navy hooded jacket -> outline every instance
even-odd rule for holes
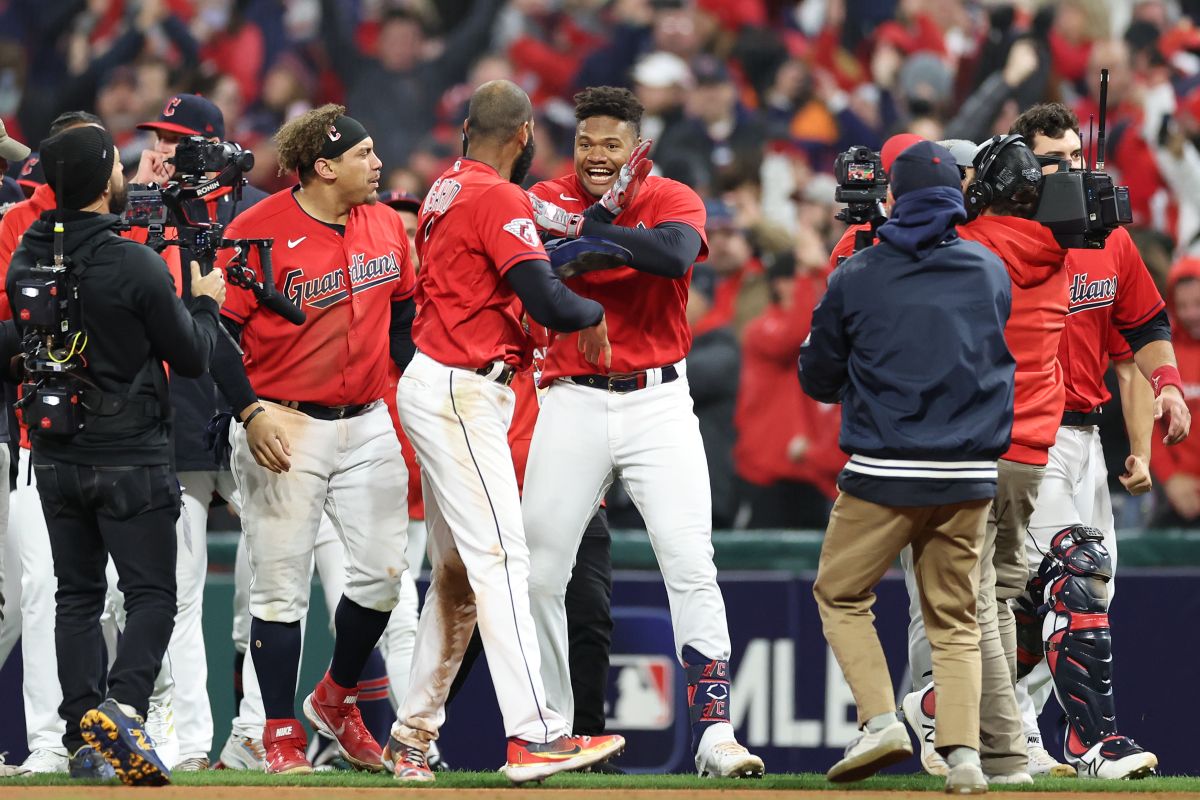
[[[800,379],[806,393],[821,402],[842,404],[841,447],[851,458],[837,480],[842,492],[884,506],[926,506],[950,504],[992,497],[996,488],[996,461],[1009,447],[1013,419],[1014,363],[1003,336],[1011,305],[1011,283],[1002,261],[983,246],[958,238],[953,225],[961,219],[962,199],[959,190],[940,186],[912,191],[897,199],[891,220],[879,228],[880,243],[851,257],[833,273],[825,296],[813,313],[811,332],[799,357]],[[959,213],[947,210],[955,202]]]

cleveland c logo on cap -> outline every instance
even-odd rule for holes
[[[171,117],[175,113],[176,107],[180,106],[181,100],[179,97],[172,97],[167,103],[162,113],[162,116],[167,117]]]
[[[342,136],[340,132],[338,132],[335,126],[331,125],[328,132],[328,137],[331,142],[335,142],[339,140]]]

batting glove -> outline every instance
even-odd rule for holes
[[[652,139],[644,141],[633,150],[628,161],[622,166],[614,183],[599,200],[600,204],[615,217],[632,204],[646,177],[653,167],[653,162],[647,157],[652,145]]]
[[[583,215],[569,212],[554,204],[544,200],[531,193],[528,193],[533,209],[535,226],[539,229],[553,234],[556,238],[561,237],[574,238],[580,236],[584,219]]]

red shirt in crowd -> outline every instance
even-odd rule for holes
[[[252,292],[230,284],[222,313],[242,326],[245,371],[256,394],[262,398],[337,406],[367,403],[384,397],[388,390],[390,304],[413,294],[413,270],[408,251],[408,240],[399,215],[384,205],[362,205],[352,208],[343,233],[309,215],[298,203],[292,188],[274,194],[240,214],[226,230],[226,238],[274,238],[273,263],[275,287],[308,315],[300,327],[259,306]],[[249,264],[262,279],[257,250],[251,250]],[[225,249],[218,254],[218,264],[227,264],[233,252]]]
[[[1179,445],[1169,447],[1162,442],[1168,428],[1168,420],[1162,419],[1156,425],[1156,432],[1152,437],[1152,454],[1151,465],[1154,476],[1162,484],[1179,473],[1200,478],[1200,440],[1190,437]],[[1179,371],[1183,382],[1183,393],[1190,412],[1195,416],[1200,415],[1200,343],[1176,318],[1172,327],[1172,341]],[[1174,293],[1179,282],[1186,279],[1200,280],[1200,259],[1184,258],[1173,266],[1168,279],[1168,294],[1174,311]]]
[[[598,301],[605,309],[608,336],[612,347],[612,374],[621,374],[666,366],[682,360],[691,349],[692,335],[685,316],[691,271],[674,280],[624,267],[615,269],[586,273],[565,282],[576,294]],[[702,245],[696,261],[705,261],[708,252],[703,202],[692,189],[674,180],[650,176],[632,204],[617,218],[616,225],[650,228],[672,221],[689,225],[699,233]],[[598,366],[587,362],[577,346],[577,334],[556,334],[551,341],[540,383],[544,386],[557,377],[594,374]],[[561,178],[536,184],[530,192],[571,212],[581,213],[594,202],[574,173]]]

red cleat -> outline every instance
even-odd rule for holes
[[[529,742],[515,738],[508,739],[507,763],[502,770],[512,783],[517,784],[533,781],[540,781],[556,773],[579,770],[605,762],[621,753],[625,745],[624,737],[617,735],[587,736],[568,736],[564,735],[548,743]]]
[[[312,694],[305,698],[303,705],[304,714],[314,727],[336,741],[343,757],[356,769],[377,772],[383,771],[382,750],[364,724],[357,706],[358,688],[346,689],[334,683],[327,672]]]
[[[268,719],[264,727],[263,740],[265,771],[269,774],[308,774],[314,770],[305,755],[307,743],[305,732],[297,719]]]

